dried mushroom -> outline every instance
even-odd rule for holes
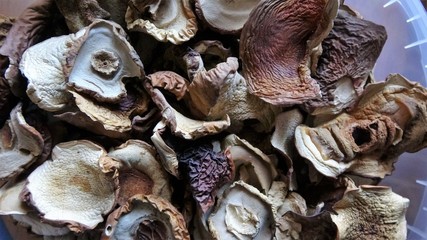
[[[167,130],[166,126],[163,122],[159,122],[155,127],[153,135],[151,136],[151,140],[156,148],[158,152],[162,164],[165,170],[175,177],[180,178],[179,167],[179,163],[176,152],[168,145],[166,143],[162,137],[162,133]]]
[[[240,57],[243,63],[243,76],[247,80],[249,92],[274,105],[287,105],[300,104],[306,101],[320,96],[320,90],[318,85],[310,75],[310,56],[311,50],[319,45],[329,32],[332,27],[332,22],[335,17],[339,4],[338,0],[320,0],[302,1],[290,0],[284,1],[278,0],[260,1],[251,13],[247,22],[244,26],[240,38]]]
[[[144,32],[149,34],[159,41],[164,42],[168,41],[174,44],[180,44],[189,40],[197,33],[197,24],[196,17],[192,10],[189,0],[173,0],[169,1],[161,0],[150,1],[134,0],[130,0],[126,15],[127,28],[131,31],[137,31]]]
[[[5,182],[21,173],[33,163],[36,161],[43,151],[44,141],[42,136],[34,127],[29,125],[23,115],[22,110],[22,105],[20,102],[12,111],[10,114],[10,118],[0,130],[0,135],[1,139],[0,146],[0,185],[3,185]]]
[[[249,17],[250,13],[261,0],[241,1],[234,1],[212,0],[196,0],[196,12],[200,19],[202,19],[209,27],[218,32],[225,34],[238,34],[243,27]]]
[[[23,199],[36,208],[42,215],[44,220],[61,224],[65,224],[71,230],[75,232],[80,232],[89,229],[93,229],[104,220],[102,215],[108,214],[113,209],[115,198],[115,194],[113,178],[104,174],[99,166],[98,161],[107,154],[103,148],[87,140],[74,141],[57,144],[52,151],[52,160],[47,161],[37,168],[28,176],[26,185],[22,195]]]
[[[37,214],[37,212],[30,212],[30,213],[23,215],[22,214],[16,215],[11,215],[15,222],[16,220],[18,225],[22,226],[30,230],[32,233],[46,237],[52,236],[53,237],[57,236],[59,237],[65,235],[71,231],[66,227],[60,227],[51,225],[47,223],[43,222]]]
[[[169,182],[169,176],[160,163],[156,156],[157,152],[155,148],[147,143],[140,140],[128,140],[123,144],[113,149],[108,152],[108,158],[104,158],[100,160],[100,165],[104,172],[117,171],[119,197],[118,204],[124,204],[131,196],[138,194],[151,194],[170,200],[172,192]]]
[[[222,152],[216,152],[211,144],[205,144],[207,145],[195,146],[178,153],[179,165],[180,163],[181,174],[185,174],[185,177],[188,181],[194,198],[204,212],[208,211],[210,207],[212,207],[215,202],[216,193],[223,185],[233,180],[234,168],[233,162]]]
[[[223,139],[221,146],[222,149],[226,149],[225,152],[228,158],[232,159],[235,167],[235,180],[241,180],[255,187],[265,194],[268,192],[274,179],[279,175],[274,164],[268,156],[245,140],[238,138],[236,135],[232,134]]]
[[[177,100],[181,100],[187,93],[188,89],[187,90],[188,81],[177,73],[170,71],[158,71],[156,72],[151,74],[146,77],[150,80],[150,81],[153,87],[162,88],[175,95],[177,99]]]
[[[25,181],[21,181],[17,183],[10,183],[4,186],[0,189],[0,215],[22,214],[26,214],[28,213],[30,209],[25,205],[23,201],[20,200],[20,194],[24,188],[25,184]]]
[[[406,239],[406,221],[405,216],[406,210],[409,204],[409,200],[392,192],[389,187],[381,186],[370,186],[366,185],[356,189],[350,190],[344,195],[343,199],[337,202],[332,208],[337,214],[331,214],[332,221],[335,223],[338,229],[339,239],[402,239]]]
[[[245,80],[237,71],[239,67],[238,59],[234,57],[227,58],[226,61],[220,63],[210,70],[206,70],[200,54],[194,51],[189,51],[184,57],[191,82],[188,86],[188,104],[191,112],[195,115],[201,118],[211,120],[220,119],[227,115],[230,117],[231,125],[229,131],[237,132],[242,128],[245,120],[254,120],[258,121],[257,128],[260,131],[267,131],[272,128],[275,116],[279,111],[279,109],[261,100],[257,97],[249,93]]]
[[[300,154],[311,162],[316,169],[325,176],[336,177],[342,173],[347,172],[357,175],[374,178],[382,178],[392,172],[394,163],[400,154],[407,152],[415,152],[425,147],[427,143],[425,139],[426,132],[425,127],[427,116],[427,91],[417,83],[411,82],[399,75],[390,75],[384,83],[369,84],[359,102],[351,112],[341,114],[332,120],[324,123],[318,123],[313,127],[302,125],[298,126],[295,133],[296,146]]]
[[[14,19],[14,18],[3,15],[0,14],[0,49],[3,44],[8,33],[13,25]]]
[[[100,7],[97,0],[55,0],[56,5],[65,19],[68,27],[71,32],[76,32],[85,27],[89,25],[97,19],[107,19],[111,16],[109,13]]]
[[[208,218],[209,229],[212,235],[213,239],[273,239],[275,230],[275,226],[274,215],[271,203],[266,196],[260,193],[258,189],[241,181],[237,181],[230,186],[218,200],[218,202],[215,208]]]
[[[285,235],[283,239],[314,239],[319,240],[342,239],[338,237],[338,231],[337,227],[333,221],[332,221],[330,213],[325,211],[315,215],[311,216],[305,216],[289,211],[283,217],[289,225],[290,229],[289,234]],[[360,237],[360,235],[356,235],[354,236]]]
[[[320,100],[312,100],[304,106],[313,114],[336,114],[353,105],[361,95],[366,84],[371,71],[384,45],[387,38],[387,34],[384,27],[358,17],[345,10],[339,10],[337,17],[334,21],[334,25],[331,31],[322,43],[323,54],[320,57],[317,64],[317,69],[314,77],[320,86],[322,96]]]
[[[119,208],[110,214],[107,220],[106,226],[101,239],[105,240],[126,239],[156,239],[189,240],[190,237],[182,215],[174,206],[167,201],[159,197],[152,195],[135,195],[129,199],[126,205]]]

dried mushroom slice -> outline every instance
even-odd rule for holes
[[[142,63],[138,55],[131,45],[126,39],[126,34],[122,28],[117,24],[113,22],[98,20],[89,26],[82,37],[72,44],[66,54],[66,63],[64,69],[65,76],[67,77],[67,84],[77,91],[85,93],[90,95],[99,101],[106,102],[116,102],[126,96],[126,92],[125,85],[123,81],[133,77],[140,78],[144,77],[144,72]]]
[[[192,10],[191,5],[189,0],[173,0],[169,1],[161,0],[149,1],[135,0],[131,0],[125,16],[127,27],[130,31],[137,31],[144,32],[149,34],[159,41],[164,42],[168,41],[174,44],[180,44],[189,40],[197,33],[197,24],[196,17]]]
[[[16,222],[17,220],[17,225],[27,228],[32,233],[43,236],[44,237],[59,237],[65,235],[71,231],[66,227],[61,227],[50,225],[49,223],[43,222],[37,214],[39,213],[33,211],[28,213],[24,215],[20,214],[21,215],[12,215],[12,217]]]
[[[179,167],[179,163],[176,152],[175,153],[174,149],[167,145],[162,136],[162,133],[168,129],[164,123],[165,122],[160,121],[154,128],[154,132],[150,139],[158,152],[162,164],[165,170],[172,175],[177,178],[180,178]]]
[[[338,237],[338,230],[336,225],[331,218],[331,213],[324,211],[318,214],[311,216],[306,216],[290,211],[283,215],[283,219],[287,221],[289,228],[285,235],[275,236],[278,237],[284,237],[280,239],[315,239],[319,240],[342,239]],[[359,237],[362,235],[354,235]],[[348,223],[351,224],[351,222]]]
[[[394,163],[400,154],[407,152],[415,152],[425,147],[427,143],[425,138],[426,132],[425,128],[427,116],[427,90],[417,83],[411,82],[399,75],[390,75],[384,83],[369,84],[358,103],[351,112],[340,114],[336,118],[326,122],[318,123],[314,128],[303,125],[298,126],[295,133],[296,146],[300,154],[311,162],[318,172],[330,177],[336,177],[342,173],[347,172],[364,177],[381,178],[392,172]]]
[[[249,17],[250,13],[261,0],[252,0],[248,1],[236,0],[231,1],[217,0],[196,0],[196,12],[199,18],[203,20],[209,27],[218,32],[224,34],[239,34],[244,25]]]
[[[349,191],[344,195],[343,199],[337,202],[332,208],[337,214],[331,214],[332,220],[338,228],[339,239],[402,239],[406,239],[407,232],[405,214],[409,204],[409,200],[394,193],[389,187],[381,186],[374,186],[364,185],[359,188]]]
[[[263,100],[275,105],[287,105],[300,104],[320,96],[319,86],[310,75],[310,58],[311,50],[321,43],[332,27],[332,21],[336,15],[339,4],[337,0],[314,0],[308,1],[286,0],[271,0],[260,2],[251,13],[247,22],[244,26],[240,38],[240,54],[243,64],[243,74],[248,84],[249,91]]]
[[[104,158],[100,160],[100,165],[104,172],[118,171],[119,199],[118,203],[123,204],[132,196],[138,194],[151,194],[170,200],[172,193],[168,175],[157,158],[157,152],[155,148],[147,143],[140,140],[136,140],[132,139],[113,149],[108,152],[108,158]]]
[[[11,178],[16,176],[25,170],[30,165],[37,160],[38,156],[42,155],[44,143],[42,135],[33,127],[27,123],[22,113],[22,105],[20,102],[12,111],[10,114],[10,118],[0,130],[0,185],[2,185]]]
[[[108,19],[110,16],[110,14],[102,8],[99,5],[97,0],[55,0],[56,5],[61,13],[64,17],[66,21],[68,27],[71,32],[76,32],[85,27],[89,25],[97,19]]]
[[[131,197],[125,206],[120,207],[109,215],[106,223],[106,227],[103,233],[102,240],[153,239],[158,239],[187,240],[191,240],[182,214],[169,202],[157,196],[151,195],[136,195]]]
[[[190,51],[184,57],[191,82],[188,86],[188,98],[187,103],[192,113],[197,116],[204,119],[211,120],[220,119],[227,115],[230,117],[231,124],[229,131],[238,132],[243,126],[245,121],[250,120],[254,120],[258,122],[256,126],[258,131],[269,131],[273,126],[275,116],[279,111],[279,109],[261,100],[257,97],[249,93],[245,79],[237,71],[239,67],[238,59],[233,57],[226,58],[226,61],[220,63],[210,70],[206,70],[200,54],[194,51]]]
[[[334,22],[334,26],[329,34],[322,43],[323,54],[319,58],[316,71],[314,74],[322,93],[321,99],[308,102],[305,106],[312,114],[336,114],[348,107],[351,107],[361,95],[367,83],[370,74],[387,38],[387,34],[384,27],[358,17],[345,10],[339,10],[338,14]]]
[[[268,156],[245,140],[241,139],[235,135],[232,134],[225,137],[221,143],[221,149],[225,149],[225,152],[228,158],[232,159],[235,167],[235,180],[242,180],[251,185],[257,188],[262,192],[266,194],[269,190],[273,181],[278,175],[276,167]]]
[[[102,215],[108,214],[113,209],[115,198],[114,183],[112,177],[104,174],[98,165],[98,160],[106,156],[106,151],[101,147],[87,140],[79,140],[57,144],[52,151],[52,160],[47,161],[33,171],[27,178],[27,184],[22,195],[23,199],[36,208],[41,213],[44,220],[61,224],[66,224],[69,229],[75,232],[80,232],[89,229],[95,228],[98,224],[104,220]]]
[[[158,71],[156,72],[151,74],[146,77],[150,80],[150,81],[153,87],[162,88],[175,95],[177,99],[177,100],[181,100],[187,93],[188,90],[187,87],[189,83],[188,80],[187,80],[178,74],[174,72],[170,71]]]
[[[266,196],[260,193],[258,189],[241,181],[237,181],[230,186],[218,200],[215,208],[208,218],[208,223],[209,229],[214,239],[273,239],[275,230],[274,214],[271,203]]]
[[[193,196],[193,197],[201,208],[203,212],[207,212],[214,204],[216,195],[219,189],[227,183],[233,180],[234,170],[234,166],[233,161],[226,156],[223,152],[214,151],[212,144],[204,144],[206,145],[194,146],[179,153],[178,156],[180,167],[180,172],[183,177],[186,178],[189,183]]]
[[[187,139],[196,139],[204,136],[216,134],[224,130],[230,126],[230,120],[227,114],[222,119],[213,121],[205,121],[192,119],[185,116],[170,105],[164,96],[159,89],[153,87],[149,81],[145,81],[144,85],[146,90],[150,95],[153,101],[161,111],[163,119],[162,118],[163,123],[169,127],[174,135]]]
[[[10,17],[0,14],[0,49],[3,44],[7,35],[11,28],[13,24],[15,19],[11,17]]]
[[[20,194],[24,188],[25,184],[25,181],[21,181],[17,183],[10,183],[4,186],[0,189],[0,215],[23,214],[27,214],[30,210],[20,198]]]

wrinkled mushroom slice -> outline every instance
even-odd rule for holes
[[[232,57],[232,52],[230,48],[225,48],[221,42],[217,40],[204,40],[197,42],[193,47],[194,50],[203,56],[205,56],[204,62],[206,61],[207,56],[209,56],[212,58],[219,58],[222,62],[226,61],[228,57]],[[207,67],[205,68],[209,69],[211,68]]]
[[[295,133],[296,144],[298,151],[304,158],[308,159],[319,172],[326,176],[335,177],[344,172],[348,172],[356,175],[374,178],[382,178],[393,171],[393,164],[397,159],[399,155],[405,152],[415,152],[425,147],[427,143],[424,137],[426,133],[424,128],[427,117],[427,90],[417,83],[411,82],[399,75],[390,75],[385,82],[368,85],[358,104],[351,112],[340,114],[336,118],[311,128],[303,125],[298,126]]]
[[[203,20],[211,29],[222,34],[239,34],[244,25],[248,19],[250,13],[261,0],[252,0],[248,1],[242,0],[235,0],[231,1],[221,0],[196,0],[196,12],[199,18]]]
[[[208,223],[209,229],[214,239],[273,239],[275,226],[274,215],[271,203],[266,196],[260,193],[258,189],[241,181],[237,181],[230,186],[224,193],[218,201],[215,208],[208,219]]]
[[[230,126],[230,119],[228,115],[226,115],[221,119],[213,121],[205,121],[192,119],[185,116],[172,107],[167,101],[164,95],[160,91],[159,89],[153,87],[150,82],[146,81],[144,84],[145,88],[150,95],[152,99],[157,106],[160,110],[162,114],[163,119],[162,120],[171,130],[174,135],[181,137],[185,139],[196,139],[204,136],[216,134],[224,130]]]
[[[168,200],[170,200],[172,192],[168,175],[157,158],[157,152],[155,148],[147,143],[140,140],[128,140],[123,144],[109,151],[107,155],[115,160],[111,164],[107,163],[110,162],[109,158],[103,159],[109,162],[100,161],[101,168],[107,172],[116,169],[118,170],[119,177],[119,191],[122,196],[123,200],[127,201],[132,196],[140,193],[140,187],[144,189],[144,183],[147,177],[152,184],[150,188],[150,194],[156,195]],[[138,172],[146,177],[138,177]],[[123,180],[123,185],[120,181]],[[126,175],[123,177],[120,175]]]
[[[135,195],[129,199],[126,205],[119,208],[110,214],[107,220],[105,229],[101,239],[106,240],[113,240],[150,239],[156,239],[191,240],[182,214],[169,202],[160,197],[152,195]]]
[[[322,92],[322,98],[319,100],[314,100],[309,102],[305,105],[312,114],[337,114],[347,107],[351,107],[361,95],[376,61],[384,45],[387,38],[387,34],[384,27],[363,19],[358,18],[349,12],[344,10],[339,10],[338,15],[334,22],[334,26],[329,34],[322,43],[323,53],[320,57],[317,65],[317,69],[315,73],[315,78],[319,84]]]
[[[47,161],[37,168],[28,176],[26,188],[23,193],[23,198],[33,206],[37,208],[42,215],[44,220],[61,224],[66,224],[69,229],[75,232],[79,232],[89,229],[95,228],[99,223],[103,221],[103,216],[112,210],[115,199],[114,184],[112,178],[104,174],[98,165],[98,160],[106,156],[106,151],[101,147],[87,140],[80,140],[62,143],[55,146],[52,152],[52,160]]]
[[[85,93],[90,95],[99,101],[106,102],[117,102],[127,95],[124,83],[124,79],[134,77],[139,78],[144,77],[143,66],[138,55],[131,45],[126,39],[126,34],[122,28],[116,23],[108,21],[99,20],[88,26],[84,36],[77,40],[66,54],[66,64],[64,68],[64,72],[67,78],[67,84],[77,91]]]
[[[234,165],[232,160],[227,157],[224,153],[215,151],[211,143],[204,145],[194,146],[179,153],[178,156],[180,167],[180,172],[183,177],[187,179],[194,198],[201,208],[203,212],[207,212],[214,204],[216,195],[219,189],[227,183],[233,180],[234,170]]]
[[[338,226],[339,239],[354,239],[362,236],[366,239],[374,238],[379,239],[406,239],[407,232],[405,214],[409,204],[409,200],[397,194],[393,193],[389,187],[381,186],[362,185],[359,189],[355,189],[346,193],[342,200],[338,201],[333,207],[334,211],[338,214],[331,214],[332,221]]]
[[[331,218],[331,213],[324,211],[319,214],[311,216],[306,216],[290,211],[283,215],[283,219],[288,223],[289,230],[283,235],[279,235],[275,237],[284,237],[280,239],[316,239],[323,240],[338,239],[338,230],[336,225]],[[352,220],[349,219],[348,225],[352,223]],[[359,237],[364,235],[354,235]]]
[[[261,100],[257,97],[249,93],[245,80],[237,71],[239,67],[238,59],[233,57],[226,58],[226,61],[220,63],[210,70],[206,70],[200,54],[194,51],[190,51],[184,58],[186,62],[191,82],[188,87],[188,104],[191,112],[197,116],[205,119],[212,120],[220,119],[227,115],[230,117],[231,123],[230,131],[239,131],[243,126],[245,120],[255,120],[259,123],[255,126],[258,131],[267,131],[271,129],[276,115],[280,110],[276,107]]]
[[[25,180],[17,183],[10,183],[4,186],[0,189],[0,215],[23,214],[27,214],[30,210],[20,198],[20,194],[24,188],[25,184]]]
[[[150,80],[150,81],[153,87],[162,88],[170,92],[176,96],[177,100],[181,100],[187,93],[187,87],[189,83],[188,80],[187,80],[178,74],[174,72],[170,71],[158,71],[156,72],[151,74],[146,77]]]
[[[70,110],[66,113],[55,115],[59,118],[72,124],[93,132],[113,137],[119,137],[128,135],[132,128],[132,116],[143,113],[148,110],[149,101],[149,96],[142,90],[134,89],[138,91],[130,93],[116,105],[96,102],[84,95],[72,91],[68,91],[74,98],[74,102],[77,107],[76,111]],[[73,113],[78,117],[72,117]]]
[[[0,49],[3,44],[7,35],[11,28],[15,20],[14,18],[10,17],[0,14]]]
[[[221,149],[226,149],[225,152],[228,157],[233,160],[235,168],[235,180],[242,180],[251,185],[257,188],[262,192],[266,194],[269,190],[273,181],[278,175],[276,167],[268,156],[245,140],[241,139],[235,135],[232,134],[225,137],[221,143]]]
[[[61,227],[50,225],[49,223],[43,222],[37,214],[37,212],[30,212],[30,213],[23,215],[22,214],[16,215],[11,215],[15,222],[16,221],[19,226],[22,226],[26,228],[30,231],[35,234],[44,236],[45,237],[49,237],[62,236],[70,232],[70,230],[66,227]]]
[[[173,0],[169,1],[163,0],[148,1],[136,0],[131,0],[125,16],[127,27],[130,31],[137,31],[144,32],[149,34],[159,41],[164,42],[168,41],[174,44],[180,44],[189,40],[197,33],[197,22],[196,17],[192,10],[191,5],[189,0]]]
[[[64,17],[66,21],[68,27],[71,32],[76,32],[85,27],[89,25],[97,19],[108,19],[110,16],[110,14],[102,8],[99,5],[97,0],[55,0],[56,5],[61,13]]]
[[[27,7],[15,21],[0,49],[0,61],[3,61],[6,57],[8,61],[7,66],[1,66],[1,68],[5,67],[4,76],[8,83],[14,95],[21,97],[25,97],[26,81],[22,77],[19,67],[22,55],[26,49],[52,35],[53,30],[56,26],[52,22],[58,23],[55,18],[55,15],[59,15],[53,0],[37,0]]]
[[[270,0],[260,2],[251,13],[247,22],[244,26],[240,38],[240,54],[243,64],[243,75],[247,82],[249,91],[263,100],[275,105],[287,105],[300,104],[320,96],[319,85],[310,76],[310,51],[320,43],[330,30],[339,5],[338,0],[314,0],[308,1],[286,0]]]
[[[179,167],[179,163],[176,152],[168,145],[166,143],[162,137],[162,132],[166,131],[168,129],[167,128],[163,121],[160,121],[154,128],[154,132],[150,139],[153,143],[159,155],[162,164],[165,170],[172,175],[177,178],[180,178]]]
[[[10,114],[10,118],[0,130],[0,185],[2,185],[11,178],[21,173],[30,165],[42,154],[44,143],[42,135],[33,127],[27,123],[22,113],[22,105],[20,102],[12,111]]]

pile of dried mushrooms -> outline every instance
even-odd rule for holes
[[[376,82],[371,72],[387,38],[385,28],[366,20],[339,0],[253,0],[249,1],[165,0],[37,0],[16,19],[0,16],[0,214],[12,217],[17,225],[25,227],[35,238],[54,239],[361,239],[406,239],[405,213],[410,201],[396,194],[388,187],[378,185],[381,179],[393,172],[393,165],[403,152],[415,152],[427,146],[427,89],[397,73]]]

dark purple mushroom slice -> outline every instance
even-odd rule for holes
[[[320,86],[322,96],[320,100],[315,99],[305,104],[306,109],[312,114],[336,114],[354,105],[362,93],[367,83],[370,74],[387,38],[387,34],[384,27],[358,17],[345,10],[339,10],[337,18],[334,21],[334,26],[329,34],[322,43],[323,52],[318,61],[317,66],[317,70],[313,73],[315,78]]]
[[[313,0],[307,1],[285,0],[262,1],[254,8],[242,30],[240,38],[240,57],[243,63],[243,74],[248,84],[248,88],[251,93],[274,105],[286,105],[301,104],[308,100],[320,97],[320,87],[310,75],[310,57],[312,49],[318,46],[331,29],[333,20],[336,15],[339,3],[337,0]]]

